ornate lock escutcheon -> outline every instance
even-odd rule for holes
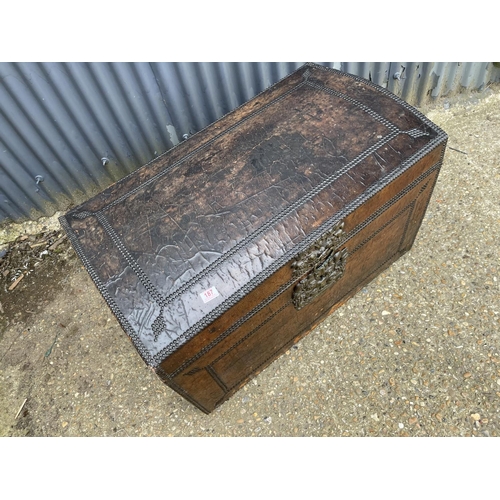
[[[292,266],[293,278],[298,278],[304,276],[296,285],[292,294],[292,300],[296,309],[300,309],[309,303],[328,287],[337,281],[343,275],[345,268],[345,263],[348,252],[346,248],[339,250],[339,246],[343,233],[344,222],[339,222],[305,251],[298,255]]]

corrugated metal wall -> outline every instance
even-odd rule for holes
[[[11,220],[32,219],[66,209],[73,203],[79,203],[170,148],[185,136],[200,130],[304,64],[296,63],[0,63],[0,223]],[[414,62],[356,63],[320,63],[366,78],[392,91],[413,105],[421,105],[427,100],[463,90],[478,90],[493,82],[500,82],[500,70],[491,63],[418,63]]]

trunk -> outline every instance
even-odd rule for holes
[[[309,63],[239,108],[67,214],[61,221],[89,273],[146,362],[157,371],[163,381],[206,413],[212,410],[395,260],[411,248],[424,214],[444,155],[446,135],[414,109],[385,90],[365,80]]]

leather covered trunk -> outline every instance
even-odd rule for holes
[[[363,79],[309,63],[232,112],[66,214],[60,220],[88,272],[145,362],[154,369],[167,385],[208,414],[378,274],[411,248],[422,220],[441,166],[447,135],[416,110],[386,90]]]

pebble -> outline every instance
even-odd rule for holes
[[[472,414],[471,415],[472,419],[475,421],[479,421],[481,419],[480,414],[476,413]]]
[[[465,378],[467,378],[471,377],[471,372],[467,372],[463,374],[464,379]]]
[[[382,316],[386,316],[391,314],[389,311],[385,310],[383,311],[382,312]]]
[[[398,425],[400,429],[403,429],[404,428],[404,424],[403,423],[399,423]]]

